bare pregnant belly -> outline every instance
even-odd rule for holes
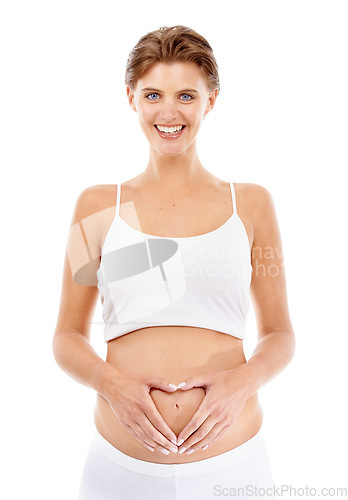
[[[129,372],[144,373],[165,378],[168,382],[177,385],[190,376],[232,369],[246,362],[241,340],[218,332],[190,327],[155,327],[136,331],[108,342],[107,362],[115,364],[116,368]],[[262,411],[256,393],[249,398],[236,421],[221,439],[217,439],[206,451],[200,449],[189,455],[170,452],[167,456],[158,451],[151,452],[135,439],[118,420],[110,405],[98,392],[94,416],[96,427],[100,434],[114,446],[127,455],[143,460],[160,463],[182,463],[200,460],[223,453],[243,443],[255,435],[262,425]],[[193,388],[187,391],[178,391],[171,393],[152,388],[150,394],[158,410],[167,424],[177,436],[188,423],[199,407],[205,395],[204,388]]]

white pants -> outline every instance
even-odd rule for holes
[[[241,499],[260,498],[268,498],[267,489],[273,490],[273,480],[266,448],[261,431],[241,445],[217,456],[198,461],[180,464],[164,464],[145,461],[137,459],[125,454],[116,448],[110,443],[96,430],[91,443],[84,466],[80,486],[78,500],[201,500],[215,500],[219,498]]]

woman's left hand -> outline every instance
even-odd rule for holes
[[[196,451],[208,445],[210,445],[228,431],[236,420],[249,396],[245,376],[243,372],[242,366],[235,369],[210,373],[203,375],[192,376],[186,379],[186,384],[179,388],[184,391],[196,387],[204,387],[206,394],[198,409],[189,422],[179,434],[178,439],[179,453],[192,449]]]

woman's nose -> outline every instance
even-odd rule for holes
[[[169,121],[175,120],[178,115],[178,107],[176,102],[172,100],[168,100],[168,101],[163,103],[160,115],[162,118],[164,122]]]

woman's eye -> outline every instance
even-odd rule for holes
[[[152,94],[147,94],[146,97],[152,96],[155,95],[159,95],[156,93],[150,93]],[[152,100],[154,99],[149,99]]]
[[[188,97],[188,99],[186,98],[182,100],[186,101],[189,101],[194,99],[195,98],[191,95],[187,94],[183,94],[180,96],[184,96]],[[150,98],[149,100],[155,100],[157,99],[153,99],[149,97],[152,96],[158,96],[158,93],[150,93],[146,95],[146,98]]]

